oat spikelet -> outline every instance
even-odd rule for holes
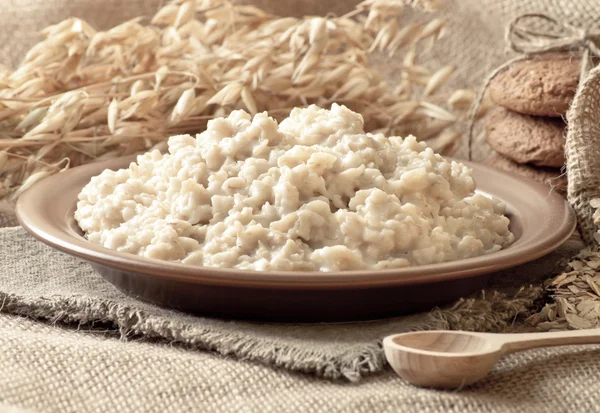
[[[427,97],[436,91],[445,83],[455,70],[453,66],[447,66],[440,69],[431,76],[428,81],[425,87],[423,94]]]
[[[443,19],[420,12],[417,20],[404,24],[399,20],[407,6],[428,10],[435,8],[439,0],[366,0],[345,16],[310,16],[299,18],[273,16],[256,7],[238,4],[228,0],[176,0],[168,3],[146,24],[142,18],[132,19],[105,31],[97,31],[83,20],[71,18],[42,30],[44,39],[29,50],[20,66],[12,71],[0,67],[0,196],[17,195],[36,181],[70,166],[147,150],[151,148],[165,149],[165,140],[173,134],[201,132],[210,118],[226,115],[233,110],[244,109],[253,114],[265,110],[278,119],[285,117],[293,107],[315,104],[327,107],[334,101],[362,114],[368,131],[405,135],[411,133],[430,141],[439,150],[450,154],[458,140],[451,129],[458,116],[439,104],[448,100],[438,94],[452,73],[452,68],[431,68],[417,59],[420,48],[440,37],[445,26]],[[391,83],[380,75],[384,68],[369,57],[370,53],[403,54]],[[454,95],[447,104],[453,110],[460,109],[467,96]]]

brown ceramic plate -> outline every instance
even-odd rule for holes
[[[206,268],[161,261],[109,250],[85,240],[73,217],[77,195],[90,178],[107,168],[116,169],[126,167],[133,158],[128,157],[81,166],[48,178],[36,184],[21,196],[17,205],[18,218],[25,229],[43,242],[57,249],[88,261],[102,276],[125,292],[146,301],[188,312],[234,317],[279,320],[300,320],[325,321],[374,318],[422,310],[448,302],[483,287],[492,272],[530,261],[549,253],[569,238],[575,227],[574,214],[565,199],[536,182],[475,163],[463,162],[471,167],[480,192],[499,198],[506,203],[512,229],[517,239],[509,248],[485,256],[445,263],[406,268],[374,271],[320,272],[257,272],[241,270]]]

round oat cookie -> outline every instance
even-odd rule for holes
[[[513,112],[499,107],[491,111],[486,120],[486,139],[490,146],[498,152],[521,164],[529,163],[537,166],[560,167],[564,164],[564,146],[565,140],[564,136],[566,125],[562,119],[534,117]]]
[[[529,165],[519,164],[504,156],[498,153],[494,153],[483,163],[501,170],[511,172],[529,178],[553,188],[558,193],[566,197],[568,183],[566,174],[563,174],[559,168],[536,167]]]
[[[494,102],[510,110],[525,114],[540,116],[560,117],[566,113],[574,97],[578,84],[580,69],[580,59],[566,54],[553,53],[522,61],[516,62],[507,69],[497,75],[491,82],[489,86],[490,96]]]

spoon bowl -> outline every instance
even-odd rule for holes
[[[385,356],[395,372],[409,383],[422,387],[445,388],[461,388],[472,384],[486,376],[500,357],[509,353],[538,347],[574,344],[591,344],[600,343],[600,329],[543,333],[505,334],[479,333],[460,331],[424,331],[399,334],[388,336],[383,341]]]
[[[487,375],[502,354],[500,345],[479,335],[469,333],[453,332],[423,331],[387,337],[384,341],[384,349],[386,357],[394,370],[398,375],[412,384],[424,387],[447,388],[453,388],[471,385]]]
[[[465,332],[443,331],[422,331],[405,334],[400,334],[392,337],[392,341],[397,345],[410,348],[417,351],[433,353],[442,353],[446,356],[453,354],[458,354],[463,355],[467,353],[485,354],[494,351],[499,350],[498,344],[492,342],[482,335]]]

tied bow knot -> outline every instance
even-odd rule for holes
[[[600,30],[593,31],[587,28],[577,27],[568,23],[562,23],[546,15],[533,13],[519,16],[513,19],[509,24],[506,33],[506,39],[508,47],[515,52],[527,55],[554,52],[561,52],[578,51],[582,52],[582,58],[581,77],[590,70],[591,56],[600,57]],[[546,29],[534,29],[533,25],[546,25]]]

